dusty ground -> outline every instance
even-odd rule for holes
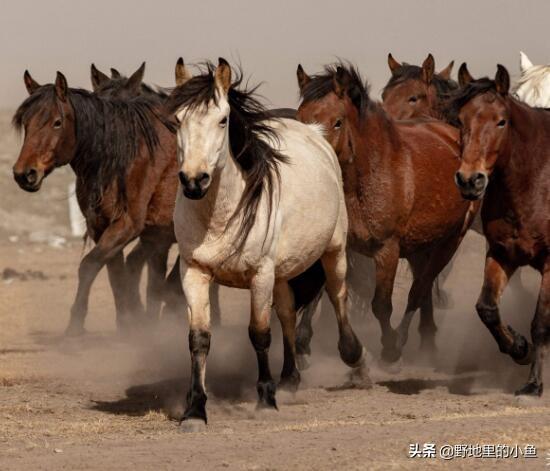
[[[474,233],[467,238],[446,286],[453,294],[455,305],[451,311],[437,311],[439,355],[430,363],[419,357],[415,323],[401,368],[391,372],[378,368],[379,330],[370,313],[354,309],[354,323],[372,355],[371,376],[376,385],[370,391],[343,389],[347,370],[337,357],[335,323],[328,309],[323,312],[315,328],[313,366],[302,374],[302,387],[295,396],[279,394],[280,412],[262,413],[255,412],[255,358],[247,337],[247,293],[229,290],[222,291],[223,326],[215,331],[208,365],[209,423],[206,434],[183,434],[168,415],[181,408],[189,376],[186,323],[163,323],[154,331],[128,342],[115,334],[113,302],[104,272],[94,285],[87,325],[89,334],[77,340],[62,337],[76,285],[76,272],[83,245],[68,236],[66,186],[72,179],[68,168],[53,173],[38,194],[20,192],[11,178],[11,165],[17,154],[19,141],[8,129],[8,114],[0,114],[0,272],[9,267],[18,273],[0,281],[0,469],[255,469],[410,469],[422,466],[460,468],[544,469],[550,445],[550,394],[540,400],[518,401],[512,393],[525,379],[528,371],[502,356],[472,309],[481,284],[483,240]],[[536,445],[538,459],[456,459],[448,463],[440,459],[411,459],[408,454],[410,443]],[[503,301],[505,319],[526,334],[534,306],[538,276],[527,271],[522,278],[529,291],[521,295],[508,293]],[[409,279],[405,268],[400,273],[394,303],[396,322],[401,315]],[[277,320],[273,321],[272,370],[278,371],[281,364],[281,344]],[[51,236],[67,238],[64,243]]]

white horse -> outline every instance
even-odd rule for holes
[[[336,312],[340,336],[338,345],[341,357],[364,381],[368,382],[364,349],[354,333],[348,319],[346,300],[346,241],[348,224],[339,165],[333,150],[316,129],[289,119],[273,120],[251,92],[239,89],[240,79],[232,83],[230,65],[220,57],[218,67],[209,64],[201,75],[193,77],[181,65],[176,67],[176,88],[170,97],[168,108],[179,123],[177,142],[181,184],[174,213],[175,230],[180,252],[182,285],[188,302],[189,334],[192,374],[182,426],[187,430],[195,430],[206,423],[205,364],[210,345],[209,284],[214,281],[227,286],[251,289],[251,312],[249,326],[249,337],[256,352],[259,372],[257,387],[260,406],[276,408],[275,392],[276,386],[269,369],[268,352],[271,343],[270,316],[273,304],[281,323],[284,340],[284,362],[280,384],[296,389],[300,379],[295,360],[296,299],[301,295],[292,289],[289,281],[321,261],[326,281],[326,289]]]
[[[520,68],[521,76],[516,85],[514,92],[515,96],[520,100],[533,107],[537,107],[550,108],[550,65],[533,65],[532,63],[524,52],[520,52]]]

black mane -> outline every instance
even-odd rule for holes
[[[152,159],[159,142],[154,121],[160,121],[172,131],[171,126],[159,113],[161,103],[158,98],[143,95],[129,100],[101,97],[82,89],[68,89],[67,97],[74,110],[76,142],[75,151],[71,164],[79,180],[84,187],[88,200],[88,208],[93,210],[99,205],[107,188],[116,183],[117,197],[116,206],[123,211],[127,204],[126,186],[126,175],[131,164],[139,153],[140,146],[144,143]],[[12,121],[17,130],[21,130],[33,116],[40,115],[44,121],[48,118],[47,111],[59,105],[54,86],[50,84],[41,87],[26,99],[17,110]]]
[[[383,97],[388,90],[408,80],[423,80],[423,72],[422,67],[404,63],[394,71],[390,79],[384,88],[382,94]],[[431,82],[434,86],[439,99],[444,99],[452,92],[458,88],[458,84],[452,79],[444,79],[438,74],[434,74]]]
[[[245,189],[240,202],[232,218],[236,218],[242,210],[244,215],[242,220],[240,234],[236,242],[236,252],[242,248],[254,223],[257,210],[264,188],[267,192],[270,217],[272,209],[272,196],[274,189],[274,178],[279,179],[278,163],[286,162],[287,158],[268,143],[278,143],[278,136],[275,130],[265,122],[275,118],[254,95],[258,87],[250,89],[239,89],[243,78],[240,70],[236,70],[236,78],[228,90],[228,101],[230,106],[229,127],[229,143],[232,155],[238,166],[244,170],[246,182]],[[215,82],[215,66],[209,62],[203,65],[201,74],[193,77],[183,85],[175,88],[166,103],[167,112],[171,115],[183,108],[188,112],[212,102],[217,105],[219,98]]]
[[[101,83],[95,92],[98,95],[106,97],[117,97],[121,98],[127,96],[128,77],[121,75],[120,77],[112,78]],[[140,88],[141,94],[164,99],[168,98],[172,90],[169,88],[150,85],[145,83],[141,83]]]
[[[494,81],[486,77],[484,77],[477,80],[472,81],[461,88],[456,90],[450,94],[443,104],[442,111],[446,121],[455,126],[459,126],[460,124],[458,117],[460,111],[470,100],[479,95],[492,91],[496,94],[497,92],[496,85]]]
[[[352,102],[356,107],[359,113],[361,119],[364,117],[369,106],[372,103],[369,97],[369,86],[362,78],[357,68],[349,64],[342,62],[325,66],[322,73],[311,76],[310,79],[301,90],[301,97],[304,102],[316,101],[322,98],[334,90],[334,80],[336,76],[338,67],[342,67],[346,72],[349,78],[348,89],[348,94]]]

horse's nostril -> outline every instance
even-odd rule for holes
[[[179,179],[181,183],[183,186],[187,186],[189,182],[189,181],[182,170],[178,174]]]
[[[210,177],[208,173],[200,173],[197,177],[196,179],[199,184],[204,185],[208,183],[210,179]]]
[[[25,172],[25,177],[28,183],[32,184],[36,183],[37,179],[38,173],[35,169],[30,169]]]
[[[455,174],[455,180],[457,184],[459,187],[463,187],[465,185],[466,181],[463,177],[461,173],[462,172],[457,171]]]

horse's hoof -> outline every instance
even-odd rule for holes
[[[382,349],[381,356],[383,361],[387,363],[394,363],[398,361],[401,357],[402,352],[401,348],[392,348],[385,347]]]
[[[513,345],[509,353],[513,360],[517,363],[521,365],[526,365],[531,364],[533,360],[534,352],[532,345],[527,340],[525,337],[516,331],[508,324],[508,329],[513,338]]]
[[[265,382],[258,382],[257,386],[258,396],[259,397],[257,407],[258,409],[267,408],[274,409],[278,409],[275,396],[276,392],[276,385],[274,381],[269,381]]]
[[[515,396],[522,396],[541,397],[543,390],[543,384],[533,382],[529,382],[515,392]]]
[[[279,383],[278,388],[292,393],[295,393],[298,389],[301,379],[299,371],[296,368],[289,376],[281,377]]]
[[[185,419],[181,422],[180,427],[180,431],[187,433],[199,433],[206,432],[207,427],[205,421],[201,420],[203,419],[190,418],[189,419]]]
[[[296,357],[296,364],[299,371],[303,371],[308,369],[311,366],[310,361],[310,355],[308,354],[297,354]]]
[[[365,363],[364,365],[351,369],[348,374],[348,380],[347,384],[350,388],[361,389],[370,389],[373,387],[373,383],[369,375],[369,370]]]
[[[401,357],[400,359],[395,362],[391,363],[385,361],[385,360],[381,359],[377,361],[377,366],[378,368],[386,373],[393,375],[399,374],[402,370],[403,362]]]
[[[78,325],[74,324],[71,323],[66,329],[64,335],[67,337],[75,337],[85,335],[86,331],[82,325]]]

